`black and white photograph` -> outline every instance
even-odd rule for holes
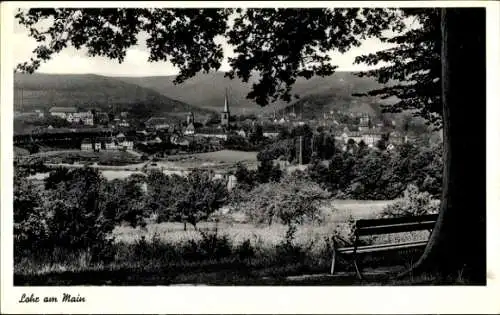
[[[486,170],[487,108],[490,104],[490,73],[500,70],[486,64],[491,61],[488,2],[479,0],[477,5],[406,5],[402,3],[335,6],[333,2],[321,2],[311,7],[278,1],[268,5],[247,3],[156,5],[106,3],[69,4],[9,3],[12,33],[1,49],[9,49],[9,64],[2,59],[2,77],[10,76],[11,106],[2,100],[2,111],[11,110],[8,118],[2,117],[2,143],[8,141],[11,152],[2,151],[2,254],[13,258],[11,270],[2,263],[2,272],[19,294],[11,304],[83,304],[90,299],[74,287],[342,287],[418,286],[486,288],[495,277],[490,252],[490,219],[499,217],[487,207],[487,177],[498,175]],[[39,287],[67,288],[56,296],[30,293]]]

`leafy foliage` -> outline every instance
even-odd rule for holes
[[[175,199],[172,206],[173,212],[172,220],[190,223],[196,228],[196,224],[200,221],[205,220],[213,213],[221,207],[226,201],[228,192],[224,181],[220,179],[213,179],[211,175],[207,172],[195,170],[186,177],[177,177],[180,181],[180,185],[174,186],[177,191],[175,191]]]
[[[441,47],[440,10],[436,8],[406,8],[401,10],[402,15],[397,15],[400,22],[404,19],[410,20],[421,27],[408,28],[404,33],[381,37],[380,41],[396,45],[394,47],[366,55],[356,57],[355,63],[363,63],[369,65],[377,65],[384,62],[390,63],[377,69],[359,73],[360,76],[368,76],[377,78],[380,83],[386,84],[392,80],[391,85],[382,88],[369,91],[368,95],[377,95],[383,98],[395,97],[399,100],[393,105],[385,106],[385,110],[391,112],[400,112],[406,110],[414,111],[415,115],[423,117],[436,128],[441,127],[442,107],[440,96],[441,92]]]
[[[409,185],[404,192],[402,197],[397,200],[396,202],[389,205],[384,209],[380,217],[385,218],[411,216],[417,216],[429,214],[436,214],[439,210],[439,200],[433,199],[429,193],[425,192],[420,192],[418,188],[414,185]]]
[[[429,193],[433,198],[437,198],[441,195],[443,162],[441,145],[435,145],[428,147],[417,146],[411,143],[406,143],[399,146],[393,151],[366,150],[348,151],[337,151],[327,165],[318,161],[311,164],[307,169],[307,173],[310,178],[333,193],[339,198],[366,199],[393,199],[399,197],[409,185],[414,185],[421,190]]]
[[[234,174],[236,178],[238,187],[244,190],[248,191],[254,188],[255,187],[257,178],[256,177],[256,172],[247,169],[244,164],[240,163],[237,163],[235,172]]]
[[[143,206],[141,191],[134,177],[122,182],[107,183],[101,176],[97,170],[89,168],[81,168],[68,171],[60,169],[53,171],[47,180],[45,192],[41,192],[25,177],[15,176],[14,217],[15,227],[14,232],[17,250],[52,250],[59,248],[70,250],[91,249],[92,257],[95,258],[102,254],[110,243],[110,235],[116,225],[125,222],[135,226],[143,223],[146,213]]]
[[[249,218],[254,222],[259,224],[264,223],[270,224],[277,222],[289,225],[300,224],[306,221],[318,221],[320,217],[318,202],[329,197],[328,193],[322,189],[318,185],[299,177],[288,175],[283,178],[280,182],[272,182],[259,185],[247,194],[244,199],[238,202],[234,207],[244,209]]]
[[[39,44],[30,61],[19,65],[18,70],[32,73],[44,62],[70,45],[78,49],[85,48],[89,56],[103,56],[123,62],[127,50],[138,42],[137,36],[141,30],[146,33],[146,44],[149,51],[149,61],[169,61],[181,71],[174,81],[180,83],[202,71],[207,72],[212,69],[219,69],[223,58],[222,47],[215,39],[223,35],[234,48],[237,56],[228,60],[233,69],[226,74],[231,78],[238,77],[247,83],[253,73],[257,72],[259,77],[248,96],[262,106],[279,98],[290,102],[291,87],[299,76],[308,79],[315,75],[324,76],[332,74],[335,70],[328,52],[337,50],[343,53],[352,47],[360,45],[360,41],[368,36],[380,36],[382,31],[387,28],[400,29],[402,25],[394,23],[396,11],[387,9],[282,9],[193,9],[151,8],[133,9],[116,8],[94,9],[51,8],[47,9],[32,9],[17,12],[16,19],[28,29],[29,33]],[[231,12],[236,16],[230,27],[228,21]],[[40,24],[47,24],[43,29]]]
[[[48,213],[43,210],[41,195],[37,188],[28,180],[15,171],[14,180],[14,196],[13,200],[14,220],[14,246],[16,251],[24,249],[34,248],[45,245],[49,238]]]

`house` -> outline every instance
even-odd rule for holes
[[[94,123],[94,119],[93,115],[91,111],[86,111],[82,112],[68,113],[66,120],[71,123],[82,123],[85,125],[93,125]]]
[[[371,148],[380,140],[382,135],[381,132],[375,131],[371,131],[371,130],[363,132],[355,131],[349,131],[345,130],[341,132],[336,132],[334,135],[336,141],[342,142],[346,145],[351,138],[355,143],[359,143],[362,141]]]
[[[228,136],[224,129],[220,128],[216,128],[204,127],[197,130],[195,135],[199,137],[217,138],[220,139],[227,140]]]
[[[49,109],[49,112],[52,117],[53,116],[59,117],[63,119],[67,119],[68,115],[69,114],[73,114],[77,112],[77,109],[74,107],[53,107]]]
[[[74,107],[53,107],[49,109],[50,116],[54,116],[59,117],[66,120],[71,123],[77,123],[81,122],[86,125],[94,125],[94,119],[93,115],[91,111],[79,111]]]
[[[146,128],[149,128],[157,130],[162,129],[166,129],[170,127],[170,123],[168,119],[163,117],[151,117],[145,122]]]
[[[96,112],[94,119],[94,123],[103,124],[107,124],[109,121],[109,115],[107,113],[103,112]]]
[[[247,134],[247,132],[242,128],[236,132],[236,134],[244,138],[246,138]]]
[[[184,137],[177,135],[172,135],[170,139],[171,143],[177,145],[186,147],[190,145],[191,141],[186,137]]]
[[[81,150],[84,151],[92,151],[93,149],[93,144],[91,140],[87,138],[83,140],[81,144]]]
[[[119,141],[118,143],[119,147],[124,150],[133,150],[134,146],[133,141],[130,139],[126,139],[122,141]]]
[[[333,120],[335,119],[335,115],[333,111],[329,111],[331,112],[324,112],[323,115],[323,119],[326,120]]]
[[[158,144],[162,143],[162,141],[158,136],[156,137],[155,138],[148,141],[146,142],[149,144]]]
[[[43,118],[44,116],[44,112],[38,109],[34,111],[38,116],[39,118]]]
[[[196,133],[196,129],[193,123],[190,123],[185,129],[183,133],[185,135],[194,135]]]
[[[264,137],[269,138],[274,138],[279,136],[279,129],[275,126],[263,126],[262,130],[263,134]]]
[[[116,140],[118,149],[127,150],[132,150],[134,146],[133,147],[133,142],[131,139],[127,139],[123,133],[119,133],[115,138]]]
[[[121,127],[130,127],[130,126],[129,122],[123,119],[123,120],[120,121],[118,125]]]
[[[109,138],[107,138],[104,143],[104,145],[103,149],[108,150],[118,150],[119,148],[117,141],[113,139]]]
[[[378,131],[368,131],[362,134],[362,139],[364,143],[371,147],[376,145],[379,140],[381,140],[382,136],[382,133]]]

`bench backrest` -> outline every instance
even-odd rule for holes
[[[437,220],[437,214],[433,214],[431,215],[426,215],[410,217],[406,217],[383,219],[364,219],[356,221],[356,232],[359,236],[368,235],[384,234],[425,230],[432,230]]]

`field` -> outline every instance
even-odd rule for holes
[[[304,243],[312,240],[321,239],[332,235],[337,226],[345,223],[351,216],[356,219],[373,217],[380,213],[385,206],[393,202],[389,200],[379,201],[351,200],[333,200],[323,205],[322,210],[325,216],[325,222],[320,225],[303,225],[299,227],[296,238],[300,242]],[[258,242],[262,241],[268,246],[275,245],[284,238],[287,227],[280,224],[274,224],[270,226],[257,226],[247,223],[241,213],[235,213],[231,215],[231,220],[226,220],[218,223],[212,222],[205,222],[198,224],[200,229],[208,229],[212,230],[217,227],[219,233],[228,235],[230,239],[238,243],[248,239]],[[190,239],[195,239],[200,237],[199,233],[189,226],[187,231],[183,231],[183,224],[170,222],[168,223],[151,223],[144,229],[134,229],[129,227],[121,226],[115,229],[114,234],[117,241],[122,241],[128,243],[134,242],[143,236],[149,239],[156,234],[164,241],[171,242],[184,242]]]
[[[182,154],[169,156],[157,163],[160,165],[165,165],[168,167],[173,165],[179,167],[191,168],[194,167],[212,167],[231,166],[238,162],[240,162],[250,166],[257,163],[257,152],[251,152],[231,150],[222,150],[220,151],[191,154]]]
[[[126,151],[104,151],[96,152],[92,151],[70,150],[60,150],[56,151],[42,152],[22,157],[22,159],[27,159],[33,161],[40,160],[46,163],[56,164],[65,163],[69,164],[80,163],[98,163],[104,165],[120,165],[137,164],[141,162],[138,156]]]
[[[351,217],[366,218],[376,216],[390,201],[333,200],[323,206],[324,219],[322,223],[300,225],[290,245],[286,241],[287,226],[279,224],[268,226],[256,226],[247,222],[241,213],[234,213],[217,223],[205,222],[198,224],[198,232],[190,225],[185,232],[182,223],[150,223],[144,228],[133,228],[126,226],[118,226],[113,233],[114,241],[111,250],[112,260],[107,262],[92,262],[89,251],[71,252],[55,252],[46,257],[47,253],[26,256],[15,264],[15,285],[141,285],[200,284],[246,285],[253,284],[288,284],[285,278],[310,274],[327,274],[330,268],[333,236],[338,235],[349,240],[350,228],[346,221]],[[367,268],[405,268],[413,260],[414,252],[407,255],[394,255],[364,259],[364,263]],[[338,264],[340,274],[349,275],[343,280],[336,280],[336,285],[356,283],[351,264],[348,260]],[[399,241],[427,237],[421,233],[399,233],[404,235],[391,236]],[[377,238],[372,238],[370,242],[378,242]],[[326,284],[321,279],[318,284]]]

